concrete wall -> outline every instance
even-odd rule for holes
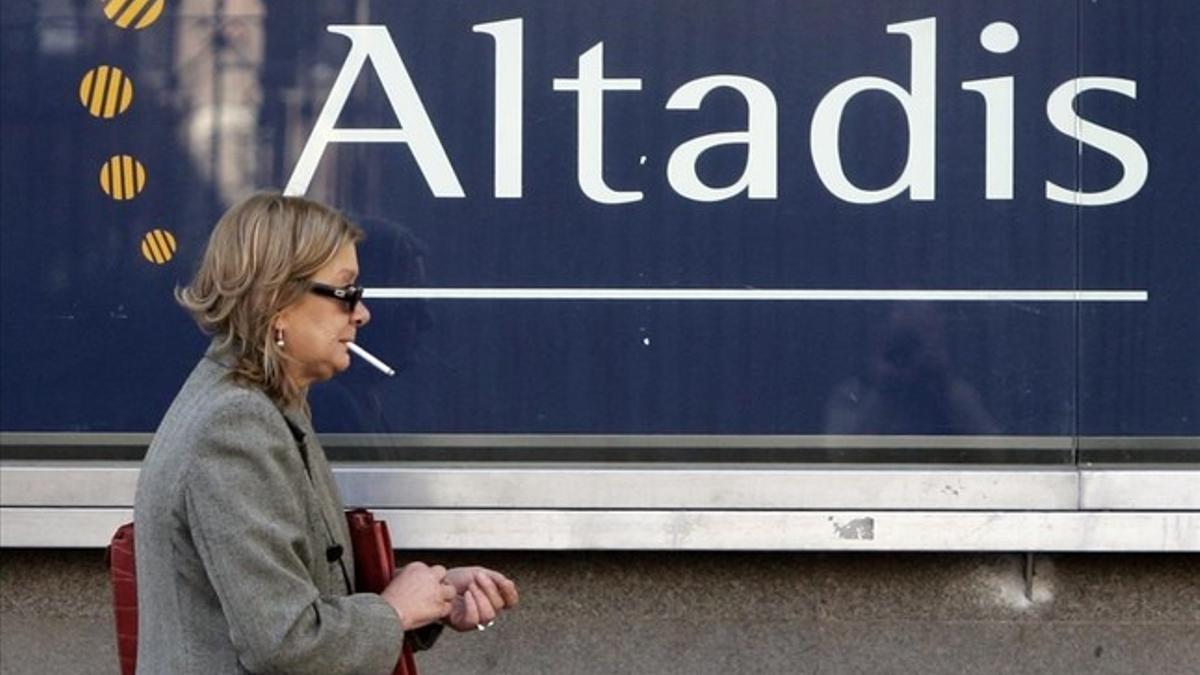
[[[1026,599],[1022,556],[987,554],[734,554],[581,552],[563,553],[494,553],[421,556],[451,563],[479,561],[509,572],[522,587],[522,606],[485,633],[447,634],[435,650],[420,657],[423,675],[473,673],[630,674],[775,673],[927,673],[1188,674],[1200,673],[1200,555],[1038,555],[1032,600]],[[50,551],[0,551],[0,673],[117,673],[108,591],[101,552],[92,550]]]

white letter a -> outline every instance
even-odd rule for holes
[[[329,25],[328,32],[347,36],[351,41],[351,48],[332,88],[284,191],[285,195],[302,195],[306,192],[327,144],[332,143],[407,143],[434,196],[441,198],[466,196],[386,27],[381,25]],[[372,63],[401,127],[388,129],[338,129],[334,126],[347,101],[354,84],[368,59]]]

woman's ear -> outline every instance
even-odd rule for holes
[[[289,314],[287,309],[283,309],[275,316],[272,322],[272,331],[286,331],[289,324]]]

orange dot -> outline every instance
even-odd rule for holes
[[[146,180],[146,171],[142,163],[129,155],[114,155],[105,162],[100,169],[99,180],[102,190],[115,200],[120,201],[133,199],[145,188]]]
[[[120,28],[125,29],[132,27],[138,30],[145,28],[152,24],[160,17],[165,5],[164,0],[109,0],[104,6],[103,11],[106,17]]]
[[[144,258],[152,263],[161,265],[171,260],[176,250],[176,239],[169,231],[162,229],[154,229],[144,235],[141,242],[141,251]]]
[[[81,80],[79,88],[79,97],[82,104],[93,117],[109,119],[125,112],[131,105],[133,98],[133,82],[116,66],[101,65],[86,72]]]

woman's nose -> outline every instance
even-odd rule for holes
[[[371,313],[364,302],[360,300],[356,305],[352,318],[354,325],[361,327],[368,323],[371,317]]]

